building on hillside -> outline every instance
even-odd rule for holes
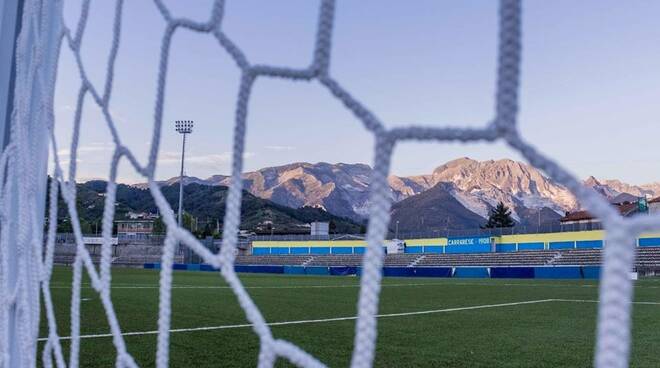
[[[136,220],[152,220],[160,217],[159,216],[159,215],[155,213],[143,212],[136,212],[128,211],[125,216],[127,219]]]
[[[656,213],[660,213],[660,197],[655,197],[657,198],[651,199],[648,203],[648,209],[650,214]]]
[[[136,240],[141,239],[146,239],[153,234],[154,228],[154,220],[116,220],[117,228],[117,232],[118,238],[127,240],[134,239]]]
[[[567,212],[560,220],[560,225],[570,225],[572,230],[590,230],[600,225],[601,220],[597,218],[587,211],[575,211],[573,212]],[[638,202],[632,202],[625,201],[614,205],[622,216],[627,217],[639,212],[639,206]]]
[[[610,199],[610,201],[609,202],[614,205],[620,205],[630,203],[637,203],[640,199],[640,198],[631,194],[627,193],[621,193]]]
[[[310,225],[310,235],[315,236],[325,236],[329,235],[329,222],[312,222]]]

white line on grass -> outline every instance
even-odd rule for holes
[[[542,299],[538,300],[534,300],[503,303],[449,308],[421,311],[380,314],[375,317],[380,318],[403,317],[407,316],[433,314],[452,312],[513,306],[554,302],[593,303],[598,303],[598,300],[568,299]],[[268,326],[276,326],[306,324],[334,322],[341,321],[356,320],[358,316],[349,316],[345,317],[340,317],[320,319],[275,322],[267,323]],[[170,329],[170,333],[206,331],[241,328],[252,327],[252,324],[236,324],[230,325],[211,326],[188,328]],[[143,331],[125,332],[121,334],[124,336],[129,336],[152,335],[158,334],[157,330]],[[104,334],[95,334],[81,335],[80,339],[113,337],[109,332]],[[654,302],[638,301],[631,304],[650,305],[660,305],[660,302]],[[59,340],[70,340],[71,336],[63,336]],[[48,337],[42,337],[37,341],[47,341]]]
[[[449,308],[421,311],[381,314],[375,316],[378,318],[384,318],[443,313],[480,309],[494,308],[512,306],[552,302],[555,299],[543,299],[541,300],[535,300],[483,305]],[[340,317],[321,319],[289,321],[276,322],[266,323],[270,326],[278,326],[303,324],[322,323],[339,321],[356,320],[358,316],[348,316],[346,317]],[[253,324],[237,324],[233,325],[229,325],[211,326],[190,328],[170,329],[170,333],[204,331],[241,328],[249,327]],[[125,332],[121,334],[124,336],[151,335],[158,334],[158,330],[153,330],[149,331],[145,331]],[[112,337],[112,333],[98,334],[81,335],[80,338],[95,338]],[[71,340],[70,336],[60,337],[60,340]],[[37,341],[46,341],[48,337],[42,337]]]

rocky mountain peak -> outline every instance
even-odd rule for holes
[[[594,176],[589,176],[583,183],[585,185],[590,187],[602,185],[601,184]]]
[[[542,212],[544,218],[552,218],[553,213],[560,215],[579,208],[576,198],[564,187],[530,165],[509,159],[478,161],[465,156],[436,167],[432,173],[405,177],[393,175],[388,177],[392,201],[403,203],[396,207],[399,214],[415,213],[415,210],[408,211],[404,206],[414,206],[424,213],[425,221],[430,221],[434,210],[434,202],[427,206],[423,201],[437,201],[448,196],[452,198],[452,204],[441,204],[445,207],[437,216],[452,216],[455,211],[456,219],[462,218],[467,226],[475,224],[475,219],[465,211],[486,219],[491,208],[501,201],[511,209],[514,219],[523,223],[527,217],[532,216],[537,220]],[[284,165],[265,168],[243,174],[244,189],[256,196],[287,206],[296,208],[306,206],[323,208],[335,215],[361,220],[367,217],[369,205],[369,185],[373,169],[367,164],[297,162]],[[637,186],[630,185],[617,180],[599,180],[590,175],[583,183],[611,199],[621,193],[629,193],[636,196],[649,195],[660,195],[660,183]],[[223,175],[215,175],[207,179],[186,178],[184,182],[228,186],[231,178]],[[432,188],[436,190],[411,201],[401,202],[408,198],[419,196]],[[179,178],[173,178],[163,183],[175,183]]]

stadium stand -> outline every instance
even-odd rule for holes
[[[386,254],[384,261],[384,267],[504,267],[527,266],[600,266],[602,248],[586,249],[572,249],[558,249],[505,252],[471,253],[422,253]],[[236,259],[236,265],[247,266],[294,266],[317,267],[361,267],[362,254],[305,254],[303,255],[238,255]],[[635,267],[644,271],[643,273],[653,275],[660,271],[660,246],[639,246],[637,250],[637,255]],[[161,262],[161,255],[152,251],[152,254],[137,254],[123,251],[112,258],[112,265],[117,266],[125,266],[129,267],[152,263],[156,264]],[[54,264],[69,265],[74,263],[75,255],[67,251],[54,256]],[[92,263],[98,264],[100,260],[100,255],[91,253]],[[183,256],[175,256],[175,263],[183,263]]]
[[[502,266],[525,265],[547,265],[555,256],[558,251],[548,251],[543,250],[539,251],[528,251],[500,253],[483,253],[461,254],[427,254],[421,261],[416,264],[420,267],[429,266]]]
[[[660,247],[649,247],[645,248],[642,247],[638,248],[636,265],[639,267],[642,266],[652,266],[656,267],[660,266]]]
[[[435,267],[439,266],[450,267],[474,266],[581,266],[600,265],[602,249],[558,249],[556,250],[548,250],[490,253],[438,254],[434,253],[412,254],[389,254],[385,256],[384,265],[388,267]],[[353,267],[360,266],[362,257],[359,253],[350,255],[302,255],[237,256],[236,265],[277,265],[306,266],[344,266]],[[636,266],[660,266],[660,247],[638,247]]]
[[[111,263],[114,266],[130,266],[141,267],[146,263],[157,263],[161,262],[162,258],[160,255],[145,255],[141,256],[135,255],[123,256],[113,257]],[[63,265],[72,265],[75,260],[75,255],[55,255],[53,260],[54,264]],[[99,264],[101,256],[99,255],[90,255],[93,264]],[[182,256],[175,256],[175,261],[178,263],[182,262],[183,258]]]

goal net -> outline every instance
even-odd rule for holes
[[[172,265],[178,243],[187,247],[205,262],[218,268],[221,276],[231,288],[260,342],[258,361],[259,367],[272,367],[277,359],[283,358],[298,366],[321,367],[325,364],[292,343],[274,337],[261,312],[240,281],[233,267],[240,223],[243,157],[250,96],[256,79],[275,78],[296,81],[316,81],[351,112],[374,137],[375,142],[366,251],[363,256],[351,367],[371,367],[374,360],[383,260],[382,244],[388,229],[391,201],[387,181],[393,149],[397,143],[405,141],[458,142],[502,141],[520,153],[528,162],[571,190],[585,208],[600,218],[607,231],[601,275],[594,364],[598,367],[627,367],[629,362],[632,288],[628,275],[634,260],[634,239],[643,231],[660,230],[660,218],[653,216],[623,218],[601,197],[589,190],[551,158],[538,151],[520,135],[517,120],[521,53],[521,2],[517,0],[500,0],[495,107],[493,117],[480,128],[414,125],[406,127],[387,128],[375,114],[330,74],[335,0],[320,0],[314,47],[308,67],[298,68],[253,63],[223,29],[224,0],[216,0],[205,22],[176,16],[161,0],[154,1],[166,25],[162,38],[157,73],[153,127],[148,157],[138,157],[124,145],[116,127],[116,118],[109,107],[112,96],[115,65],[122,34],[122,0],[116,0],[110,51],[106,62],[105,79],[102,84],[91,83],[90,71],[80,55],[85,33],[91,3],[84,0],[77,24],[66,24],[62,15],[63,0],[23,0],[19,31],[14,43],[15,57],[13,103],[0,164],[0,367],[36,366],[40,361],[44,366],[77,366],[80,344],[81,280],[85,272],[102,303],[112,336],[117,366],[132,367],[137,364],[129,352],[111,299],[111,278],[112,234],[119,162],[126,162],[145,179],[167,227],[160,270],[159,309],[156,366],[168,366],[171,319]],[[161,142],[166,85],[172,37],[180,28],[212,36],[218,48],[230,56],[241,75],[235,108],[231,176],[224,220],[222,246],[219,252],[213,253],[186,230],[180,227],[154,176]],[[84,244],[77,210],[75,181],[82,111],[84,104],[94,104],[100,109],[111,134],[113,153],[109,168],[103,220],[100,264],[95,266]],[[58,331],[50,289],[58,208],[58,194],[62,197],[71,220],[77,248],[74,262],[70,314],[70,331]],[[67,174],[57,156],[58,144],[53,131],[56,124],[53,103],[59,54],[70,52],[76,63],[81,81],[74,117]],[[40,319],[46,321],[48,332],[43,343],[38,343]],[[70,334],[69,353],[65,354],[60,336],[64,333]],[[48,166],[50,171],[49,191],[45,189]],[[46,191],[49,195],[49,208],[44,208]]]

